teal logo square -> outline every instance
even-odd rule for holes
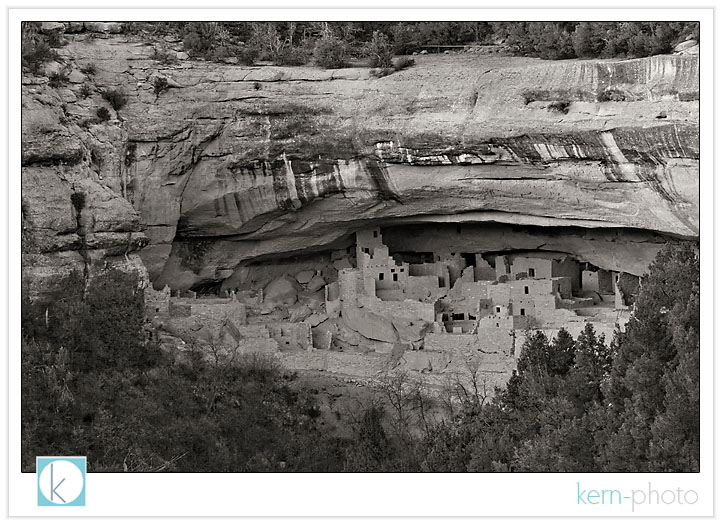
[[[38,506],[85,506],[86,457],[70,457],[61,456],[57,457],[36,457],[36,468],[38,488]]]

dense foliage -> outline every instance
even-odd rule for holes
[[[174,23],[126,23],[127,31],[135,33],[174,33],[179,35],[190,53],[208,58],[242,57],[242,62],[249,63],[249,57],[288,63],[292,56],[294,63],[305,63],[313,56],[317,64],[323,67],[337,67],[347,55],[367,58],[373,62],[370,67],[391,68],[390,56],[409,54],[426,49],[430,52],[441,51],[446,46],[461,46],[473,43],[481,44],[504,43],[512,53],[549,59],[605,57],[640,57],[671,52],[674,45],[690,37],[699,39],[699,24],[695,22],[262,22],[178,22]],[[332,65],[324,66],[326,59]]]
[[[401,374],[389,375],[379,389],[380,396],[350,415],[337,414],[340,435],[323,426],[315,392],[293,385],[290,377],[268,358],[196,351],[175,354],[160,350],[143,327],[143,296],[132,277],[112,272],[86,285],[82,276],[72,275],[63,285],[64,295],[45,305],[23,301],[22,392],[23,469],[33,470],[35,455],[88,455],[90,471],[267,471],[592,472],[697,472],[700,464],[699,388],[700,312],[699,260],[695,244],[674,244],[661,252],[643,280],[631,322],[607,344],[589,324],[576,340],[563,329],[550,341],[542,332],[530,333],[519,357],[517,370],[505,388],[491,393],[484,386],[484,377],[471,367],[468,381],[452,384],[441,403],[447,416],[439,420],[432,415],[433,401],[425,396],[420,384]]]

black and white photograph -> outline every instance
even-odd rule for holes
[[[522,9],[514,20],[254,20],[22,21],[19,125],[21,193],[20,296],[11,306],[20,316],[20,470],[39,476],[42,457],[83,457],[87,473],[159,474],[200,473],[412,473],[427,481],[426,473],[549,474],[701,473],[700,362],[700,157],[700,117],[712,108],[700,106],[700,49],[705,37],[698,20],[630,20],[558,21],[525,20]],[[66,504],[56,478],[42,498]],[[594,503],[578,482],[576,502]]]

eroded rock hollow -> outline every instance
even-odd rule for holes
[[[92,39],[78,34],[61,51],[71,71],[69,84],[52,88],[45,77],[23,76],[23,284],[36,297],[51,289],[59,277],[76,268],[91,272],[114,265],[147,274],[155,289],[237,289],[270,282],[274,263],[282,275],[289,260],[329,256],[352,245],[355,231],[380,227],[391,252],[448,252],[496,254],[520,249],[566,253],[597,268],[641,276],[663,242],[699,237],[699,66],[697,56],[660,56],[642,59],[546,62],[537,59],[468,55],[418,57],[415,67],[376,79],[364,68],[326,70],[310,67],[241,66],[193,61],[165,65],[153,59],[154,46],[118,35]],[[103,123],[94,118],[103,89],[123,89],[129,101]],[[154,79],[166,78],[169,88],[156,94]],[[96,67],[93,76],[80,71],[90,62]],[[93,86],[88,97],[81,94],[82,86]]]

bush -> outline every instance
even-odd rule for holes
[[[174,51],[170,51],[163,47],[158,48],[154,48],[153,53],[150,58],[164,64],[169,64],[177,62],[177,57]]]
[[[562,100],[553,102],[547,106],[547,110],[559,112],[567,115],[571,102],[568,100]]]
[[[88,63],[79,70],[87,76],[94,76],[97,70],[95,64],[91,63]]]
[[[53,32],[47,35],[47,39],[48,45],[52,48],[58,48],[63,46],[67,44],[67,41],[63,37],[61,33],[57,32]]]
[[[329,69],[335,69],[342,68],[347,66],[347,48],[345,43],[340,39],[333,37],[321,39],[317,42],[314,51],[314,61],[317,66]]]
[[[156,77],[153,82],[154,94],[159,95],[170,87],[168,85],[168,80],[164,77]]]
[[[104,107],[99,107],[96,112],[98,118],[103,122],[108,121],[110,118],[110,114],[108,109]]]
[[[87,84],[83,84],[80,89],[79,95],[80,94],[83,99],[87,98],[92,94],[92,90],[90,86]]]
[[[127,104],[127,95],[122,92],[123,91],[113,89],[113,90],[108,89],[103,92],[102,96],[111,106],[116,112]]]
[[[306,50],[302,48],[284,47],[276,52],[273,57],[273,61],[278,65],[294,66],[305,65],[308,61],[308,56]]]
[[[415,59],[405,56],[394,60],[393,70],[397,71],[404,70],[415,65]]]
[[[191,52],[203,55],[210,53],[222,39],[223,29],[220,23],[216,22],[190,22],[184,27],[182,31],[184,48]]]
[[[259,53],[257,48],[249,46],[242,46],[237,49],[236,54],[237,59],[238,57],[238,63],[242,65],[253,65],[258,56]]]
[[[261,90],[261,86],[260,82],[256,81],[253,84],[253,89],[257,91],[260,90]]]
[[[373,68],[393,68],[393,50],[386,35],[374,30],[371,41],[366,45],[365,53],[370,59],[369,65]]]
[[[41,73],[43,68],[44,63],[59,60],[59,56],[55,50],[51,48],[45,40],[41,39],[37,40],[27,38],[23,40],[22,49],[22,66],[27,69],[32,73],[37,75]]]
[[[57,72],[53,72],[49,77],[48,85],[53,88],[57,88],[62,86],[68,83],[69,79],[67,72],[65,70],[61,70]]]
[[[80,213],[85,206],[86,202],[86,197],[84,193],[77,192],[72,194],[71,195],[71,202],[77,213]]]
[[[618,102],[626,100],[626,96],[621,90],[617,89],[611,89],[611,88],[603,91],[599,96],[599,101],[604,102],[609,101]]]

